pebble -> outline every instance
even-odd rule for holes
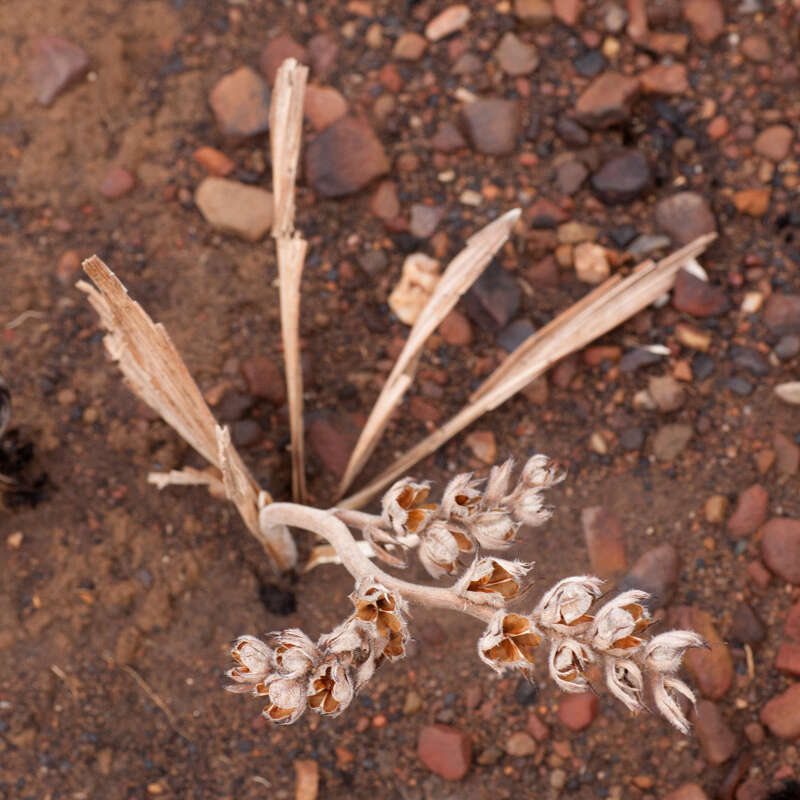
[[[325,197],[339,197],[357,192],[366,186],[374,179],[389,172],[390,164],[379,140],[365,121],[344,115],[334,122],[312,140],[306,150],[306,173],[313,189]]]
[[[534,333],[535,329],[529,319],[519,319],[512,322],[497,335],[496,340],[498,345],[508,352],[511,353]]]
[[[705,761],[714,766],[718,766],[733,757],[737,751],[737,742],[736,737],[716,704],[708,700],[701,699],[697,704],[695,715],[695,730]]]
[[[518,19],[525,23],[534,26],[541,26],[547,24],[552,19],[553,11],[551,4],[546,0],[514,0],[514,12]]]
[[[677,551],[673,545],[666,543],[647,551],[639,558],[620,584],[620,590],[626,590],[635,588],[646,592],[652,596],[647,603],[648,607],[651,611],[668,604],[672,597],[679,575],[679,569],[680,563]]]
[[[473,342],[473,333],[471,325],[468,319],[460,312],[456,310],[452,310],[445,318],[440,325],[438,330],[444,340],[448,344],[456,346],[467,346]]]
[[[800,353],[800,337],[794,334],[790,335],[782,336],[774,348],[775,355],[782,361],[789,361]]]
[[[436,260],[423,253],[413,253],[405,259],[400,280],[389,296],[388,304],[400,321],[407,325],[413,325],[430,298],[439,280],[440,263]]]
[[[240,370],[247,384],[249,394],[254,397],[266,399],[277,407],[284,405],[286,398],[286,393],[283,373],[273,361],[264,355],[252,357],[242,362]]]
[[[327,411],[319,411],[312,415],[309,423],[307,436],[309,448],[316,456],[327,471],[337,478],[343,475],[348,461],[349,455],[355,444],[359,431],[357,427],[341,414]]]
[[[474,431],[466,437],[465,442],[476,458],[486,464],[491,465],[496,464],[497,454],[497,448],[494,434],[490,431]]]
[[[787,582],[794,584],[800,584],[800,521],[788,518],[773,518],[766,523],[762,530],[762,556],[765,564],[771,571]]]
[[[456,126],[450,122],[444,122],[439,127],[430,142],[435,151],[445,153],[453,153],[465,147],[467,143]]]
[[[644,432],[641,427],[636,426],[625,429],[620,435],[620,445],[628,452],[637,451],[641,448],[644,441]]]
[[[753,349],[740,346],[734,345],[730,352],[733,363],[757,377],[763,377],[769,374],[770,370],[769,364],[759,352]]]
[[[754,645],[762,641],[766,634],[764,625],[750,605],[744,602],[739,602],[733,612],[729,638],[738,643]]]
[[[701,693],[709,700],[719,700],[726,694],[732,683],[734,671],[732,659],[728,647],[719,635],[708,612],[699,608],[688,606],[678,606],[672,609],[670,623],[680,629],[697,631],[707,641],[709,648],[693,648],[687,651],[684,660],[687,668]]]
[[[448,780],[456,781],[464,777],[468,771],[471,759],[472,747],[471,739],[468,734],[455,728],[440,724],[423,727],[420,732],[417,751],[418,756],[425,766],[433,772]]]
[[[503,329],[515,317],[520,305],[520,288],[514,277],[506,270],[495,262],[491,262],[464,297],[464,304],[469,315],[480,327],[489,332],[496,332]]]
[[[591,186],[600,199],[607,204],[615,204],[628,203],[640,195],[647,187],[651,179],[651,171],[645,155],[635,150],[626,150],[605,163],[601,168],[592,175]]]
[[[694,34],[703,44],[709,44],[724,32],[725,22],[723,9],[719,0],[689,0],[683,4],[683,13],[685,18],[691,26]]]
[[[319,131],[323,130],[338,119],[346,114],[348,107],[345,99],[337,89],[328,86],[324,87],[309,85],[306,89],[304,111],[305,115],[315,130]]]
[[[649,380],[648,389],[650,395],[655,402],[659,410],[663,412],[670,412],[678,410],[683,406],[685,399],[685,392],[682,386],[670,375],[662,376],[651,376]]]
[[[100,185],[99,190],[102,195],[109,199],[117,199],[131,192],[135,185],[135,180],[133,175],[127,170],[119,166],[112,166],[105,175]]]
[[[401,210],[397,190],[397,184],[393,181],[385,180],[380,182],[370,201],[370,210],[377,217],[387,222],[397,219]]]
[[[800,682],[794,684],[783,692],[771,698],[761,710],[760,718],[762,723],[770,730],[772,734],[781,738],[792,740],[800,736]]]
[[[58,95],[83,77],[89,70],[89,57],[81,47],[59,36],[43,36],[34,40],[31,46],[31,54],[29,62],[29,71],[33,85],[36,101],[43,106],[50,106]]]
[[[263,189],[223,178],[207,177],[201,183],[195,193],[195,202],[206,221],[215,229],[238,236],[249,241],[257,241],[265,235],[271,226],[273,215],[273,199],[271,193]]]
[[[481,752],[476,759],[477,763],[482,766],[488,766],[493,765],[502,759],[504,754],[502,750],[495,745],[491,745]]]
[[[582,0],[553,0],[553,10],[556,17],[567,26],[575,26],[578,22],[583,10],[583,5]]]
[[[293,58],[302,63],[308,63],[309,59],[306,49],[286,33],[273,38],[265,44],[261,51],[259,59],[259,68],[271,87],[274,83],[278,70],[283,62],[289,58]]]
[[[65,284],[71,283],[75,278],[80,270],[81,262],[80,256],[77,251],[69,250],[63,253],[59,259],[56,269],[56,274],[60,283]]]
[[[193,155],[193,159],[205,169],[210,174],[217,177],[224,177],[230,174],[234,170],[236,166],[235,162],[226,155],[215,148],[208,146],[201,146],[194,151]]]
[[[753,145],[754,151],[758,154],[773,162],[777,163],[783,160],[788,156],[794,136],[792,129],[785,125],[775,125],[768,128],[758,135]]]
[[[659,201],[655,210],[655,219],[658,226],[675,241],[681,244],[685,244],[704,234],[716,232],[717,224],[713,212],[704,198],[696,192],[685,191],[670,196]]]
[[[462,112],[469,137],[473,145],[479,152],[489,155],[507,155],[514,151],[519,130],[520,118],[519,105],[517,101],[498,98],[484,98],[466,104]]]
[[[570,730],[578,732],[588,727],[596,717],[598,710],[598,697],[593,691],[562,695],[558,709],[558,717],[561,723]]]
[[[416,61],[422,57],[427,47],[427,40],[422,36],[414,32],[405,32],[397,39],[393,48],[393,56],[399,60]]]
[[[767,492],[762,486],[755,484],[742,492],[739,497],[736,508],[728,521],[728,533],[734,538],[743,538],[757,531],[766,520],[768,512],[769,496]]]
[[[426,26],[425,31],[425,35],[428,40],[435,42],[452,34],[464,27],[470,18],[471,14],[469,7],[465,4],[456,4],[446,8],[430,20]]]
[[[621,32],[628,21],[629,16],[628,12],[615,3],[610,3],[606,5],[603,15],[603,24],[606,31],[613,34],[617,34]]]
[[[790,476],[796,474],[800,465],[800,448],[790,439],[782,433],[776,432],[773,438],[773,445],[776,455],[775,462],[778,473],[783,476]]]
[[[529,756],[534,754],[537,749],[537,744],[533,737],[528,733],[524,731],[519,731],[510,735],[505,744],[505,750],[508,755],[519,757]]]
[[[579,244],[583,242],[594,242],[597,238],[599,232],[597,227],[573,220],[565,223],[559,226],[557,232],[557,237],[560,244]]]
[[[425,239],[430,237],[435,231],[444,214],[444,208],[440,206],[432,206],[424,204],[412,204],[409,228],[412,235],[420,239]]]
[[[758,34],[752,34],[744,38],[741,43],[741,52],[750,60],[757,63],[768,63],[772,57],[772,50],[768,40],[765,36]]]
[[[626,120],[630,113],[630,106],[639,91],[639,80],[610,70],[596,78],[579,97],[574,110],[575,119],[582,125],[594,129],[608,128]]]
[[[739,213],[745,214],[757,218],[764,216],[769,206],[771,194],[769,189],[759,188],[752,188],[736,192],[733,196],[734,205]]]
[[[744,378],[738,377],[732,377],[725,381],[725,386],[736,395],[743,397],[749,396],[753,392],[754,388],[753,384]]]
[[[410,716],[417,713],[422,707],[422,699],[418,693],[412,690],[406,694],[403,709],[403,714],[406,716]]]
[[[339,44],[335,35],[331,32],[325,32],[314,35],[308,42],[307,55],[313,75],[320,80],[325,80],[336,65],[339,49]]]
[[[496,58],[503,72],[511,76],[522,76],[531,74],[539,64],[539,58],[536,47],[518,38],[514,33],[509,31],[503,36],[494,52]]]
[[[653,453],[658,460],[669,462],[674,460],[685,450],[693,435],[692,426],[685,424],[671,424],[660,427],[654,436],[652,442]]]
[[[593,506],[583,510],[581,514],[581,522],[588,552],[592,573],[603,579],[616,579],[624,575],[627,568],[627,560],[625,550],[625,542],[620,518],[604,506]]]
[[[598,50],[589,50],[576,58],[574,62],[574,66],[576,70],[582,77],[593,78],[599,75],[606,68],[606,60],[602,52]]]
[[[536,741],[541,743],[549,738],[550,734],[550,729],[548,725],[541,720],[535,712],[531,712],[528,717],[526,728]]]
[[[800,295],[779,293],[777,292],[770,295],[764,306],[764,322],[771,332],[777,335],[795,334],[800,332]]]
[[[640,369],[659,362],[663,356],[643,348],[636,348],[624,354],[620,361],[620,368],[623,373],[633,373]]]
[[[244,66],[220,79],[209,94],[209,102],[219,128],[222,134],[233,139],[244,139],[265,133],[269,128],[270,89],[262,78],[249,67]]]
[[[583,242],[574,248],[574,264],[576,275],[580,281],[590,284],[600,284],[610,275],[610,267],[607,257],[606,250],[603,246],[589,242]]]
[[[558,791],[564,788],[566,784],[567,776],[566,771],[560,768],[556,768],[551,771],[549,775],[549,781],[551,788]]]
[[[699,329],[686,323],[679,323],[675,329],[676,338],[684,346],[697,351],[706,352],[710,349],[712,338],[710,333],[704,330]]]
[[[316,800],[319,788],[319,768],[316,761],[309,759],[298,759],[294,761],[295,777],[295,800]]]
[[[700,279],[686,270],[681,268],[676,276],[672,300],[673,305],[678,311],[682,311],[697,317],[705,317],[716,316],[729,310],[730,303],[723,289]]]
[[[699,785],[695,783],[688,783],[683,785],[674,791],[664,796],[664,800],[708,800],[708,797]]]
[[[646,70],[639,75],[642,92],[649,94],[682,95],[689,89],[686,66],[679,63],[668,65],[656,65]]]
[[[571,196],[575,194],[581,187],[588,176],[589,172],[586,166],[581,162],[577,160],[571,160],[558,165],[556,176],[556,188],[564,195]]]

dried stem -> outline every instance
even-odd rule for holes
[[[302,136],[302,125],[305,89],[309,69],[290,58],[283,62],[277,73],[270,112],[270,125],[274,202],[275,206],[272,232],[276,245],[280,290],[281,323],[290,421],[293,495],[295,500],[302,501],[306,495],[304,456],[303,386],[299,339],[300,282],[308,243],[294,231],[294,194],[297,168]]]
[[[260,516],[262,527],[266,525],[283,524],[313,532],[328,541],[335,549],[343,565],[357,581],[364,578],[370,578],[380,583],[390,590],[397,592],[410,602],[428,606],[462,612],[487,622],[492,616],[494,609],[471,602],[451,589],[419,585],[399,579],[381,570],[361,549],[344,522],[334,516],[330,512],[296,504],[284,503],[273,503],[261,509]]]
[[[687,260],[698,255],[716,238],[714,233],[699,238],[657,263],[647,261],[637,267],[631,275],[624,279],[614,276],[530,337],[489,377],[472,398],[472,402],[432,434],[400,457],[386,470],[363,489],[338,504],[344,508],[358,508],[391,482],[419,461],[434,452],[447,441],[485,413],[499,406],[564,357],[588,344],[639,312],[672,287],[676,273]]]
[[[413,381],[417,368],[419,356],[427,340],[457,303],[459,299],[473,284],[499,249],[507,240],[520,215],[519,208],[508,212],[470,237],[465,248],[451,261],[411,330],[408,339],[380,393],[351,455],[338,492],[341,497],[361,470],[378,444],[392,413]]]

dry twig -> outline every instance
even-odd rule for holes
[[[176,718],[172,711],[167,704],[146,682],[137,671],[128,665],[122,665],[122,669],[131,677],[157,707],[164,713],[171,728],[182,737],[189,741],[193,740],[182,728],[178,723]]]
[[[277,73],[270,112],[270,126],[274,203],[274,218],[272,233],[276,245],[280,290],[281,322],[290,420],[293,498],[302,502],[306,494],[304,456],[303,403],[303,386],[299,339],[300,282],[308,243],[294,231],[294,195],[297,167],[302,137],[302,125],[305,89],[309,69],[291,58],[283,62]]]
[[[470,237],[465,248],[452,260],[413,326],[406,343],[380,393],[351,455],[339,488],[339,497],[343,494],[366,463],[379,441],[394,410],[413,381],[421,352],[428,338],[484,270],[488,263],[508,238],[520,214],[519,208],[508,212]]]
[[[489,377],[473,396],[469,404],[440,428],[404,454],[371,483],[339,504],[342,508],[358,508],[391,482],[419,461],[434,452],[447,441],[485,413],[499,406],[564,357],[590,343],[637,313],[671,288],[676,274],[685,262],[702,253],[715,238],[716,234],[708,234],[697,239],[658,262],[647,261],[641,264],[625,280],[616,274],[531,336]]]

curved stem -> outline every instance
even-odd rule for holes
[[[458,611],[484,621],[491,619],[497,609],[471,602],[448,588],[424,586],[399,579],[383,571],[363,553],[344,522],[328,511],[291,503],[271,503],[260,510],[260,522],[262,527],[280,524],[284,524],[313,532],[325,539],[335,548],[343,565],[355,579],[371,578],[403,596],[407,601],[421,605]]]

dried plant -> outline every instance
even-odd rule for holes
[[[250,635],[239,637],[231,651],[235,664],[228,672],[230,691],[265,697],[264,716],[275,723],[293,723],[307,708],[329,717],[341,714],[383,661],[403,658],[409,637],[407,603],[464,612],[486,623],[477,643],[478,657],[499,674],[512,669],[532,681],[539,647],[549,647],[549,675],[564,692],[582,692],[591,688],[595,668],[610,692],[633,713],[651,705],[684,734],[690,729],[679,697],[695,702],[691,689],[676,676],[684,650],[705,644],[697,633],[673,630],[647,640],[645,632],[652,622],[645,602],[649,595],[636,589],[613,596],[596,607],[602,594],[602,580],[588,575],[564,578],[546,592],[530,611],[511,611],[508,604],[525,596],[532,564],[485,555],[484,551],[511,549],[523,526],[538,527],[550,518],[552,511],[544,503],[544,493],[565,478],[541,454],[530,459],[515,477],[512,460],[492,469],[485,483],[468,474],[458,475],[446,487],[439,503],[430,503],[428,483],[406,478],[394,484],[384,496],[380,516],[346,509],[321,510],[293,504],[273,503],[260,511],[262,525],[284,524],[312,531],[328,541],[355,580],[352,615],[314,643],[296,628],[268,635],[267,642]],[[373,564],[349,529],[359,530],[375,556],[393,566],[407,565],[407,553],[415,549],[422,565],[435,578],[460,575],[447,589],[403,581]]]

